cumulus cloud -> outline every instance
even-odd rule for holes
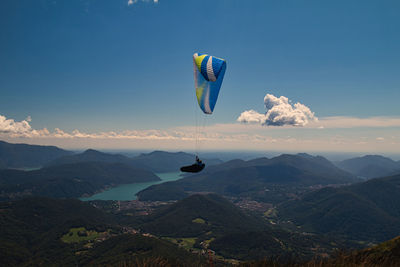
[[[12,119],[8,119],[4,116],[0,115],[0,133],[15,134],[24,134],[28,133],[32,131],[32,129],[29,123],[31,120],[30,116],[26,119],[19,122],[16,121]]]
[[[266,117],[265,114],[261,114],[254,110],[249,110],[241,113],[241,114],[237,120],[237,121],[247,123],[261,123],[261,124],[265,121]]]
[[[237,120],[238,122],[245,123],[258,123],[263,125],[278,126],[283,126],[287,125],[296,126],[303,126],[307,125],[311,121],[318,121],[313,112],[306,106],[300,103],[296,103],[292,105],[290,100],[284,96],[277,97],[271,94],[266,94],[264,98],[264,105],[267,111],[263,114],[256,112],[258,111],[251,110],[245,111],[241,113]]]

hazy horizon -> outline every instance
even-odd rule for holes
[[[93,149],[102,152],[116,154],[122,154],[130,157],[137,156],[143,153],[150,153],[155,151],[176,152],[182,152],[199,155],[206,158],[214,157],[224,161],[235,159],[249,160],[261,157],[266,157],[270,158],[285,154],[293,154],[306,153],[315,156],[322,156],[334,162],[356,157],[360,157],[368,155],[378,155],[390,158],[396,161],[400,160],[400,153],[370,153],[354,152],[310,151],[288,150],[222,150],[205,150],[197,151],[194,149],[135,149],[101,148],[87,147],[79,148],[77,147],[73,148],[57,147],[77,153],[81,153],[89,149]],[[17,144],[26,144],[17,142]],[[43,146],[47,144],[39,144]]]

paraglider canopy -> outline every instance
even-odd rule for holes
[[[218,98],[219,91],[223,80],[226,68],[226,61],[223,59],[211,56],[204,54],[196,53],[193,55],[194,71],[194,75],[196,94],[199,105],[202,111],[206,114],[212,114],[213,111]]]

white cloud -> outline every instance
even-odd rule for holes
[[[238,122],[245,123],[258,123],[263,125],[272,126],[283,126],[287,125],[294,126],[303,126],[307,125],[311,121],[318,121],[313,112],[306,106],[300,103],[296,103],[292,105],[287,97],[283,96],[279,97],[279,98],[271,94],[266,94],[264,98],[264,103],[266,110],[265,114],[258,113],[257,111],[251,110],[245,111],[241,113],[237,120]]]
[[[31,120],[30,116],[26,119],[21,121],[22,122],[17,122],[12,119],[8,119],[4,116],[0,115],[0,133],[11,134],[24,134],[28,133],[32,131],[32,129],[29,123]]]
[[[261,114],[254,110],[249,110],[241,113],[237,120],[238,122],[249,123],[258,123],[263,124],[266,119],[266,118],[265,114]]]
[[[139,1],[144,2],[154,2],[152,3],[156,4],[160,1],[158,0],[128,0],[128,6],[138,3]]]

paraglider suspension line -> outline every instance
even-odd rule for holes
[[[194,106],[195,108],[195,154],[197,158],[198,156],[198,137],[199,133],[197,132],[199,132],[198,121],[198,113],[197,102],[196,102]],[[197,101],[197,99],[195,100]]]

